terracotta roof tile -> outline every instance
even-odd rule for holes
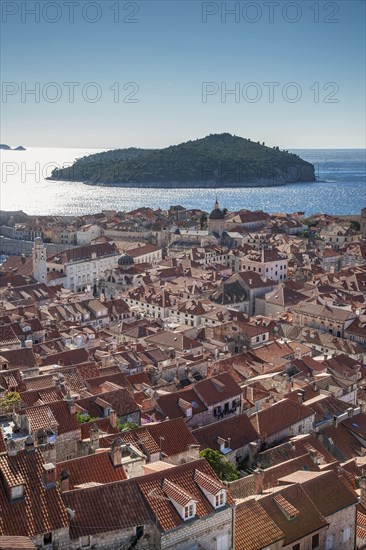
[[[261,437],[265,439],[265,438],[275,434],[296,423],[315,414],[314,411],[309,407],[292,401],[288,399],[284,399],[255,414],[250,417],[254,429],[259,430]]]
[[[280,479],[279,483],[294,483],[301,482],[301,486],[306,493],[322,514],[326,517],[339,511],[349,506],[356,505],[358,501],[358,497],[356,493],[343,478],[339,476],[335,470],[324,472],[302,472],[302,478],[295,473]]]
[[[265,510],[285,536],[284,545],[288,545],[322,528],[327,526],[327,521],[299,484],[295,484],[284,487],[273,488],[274,494],[260,496],[258,502]],[[278,505],[279,495],[285,500],[286,504],[280,499],[283,504]],[[299,512],[293,517],[289,511],[293,509]],[[294,518],[289,520],[289,516]]]
[[[255,441],[259,439],[259,435],[253,426],[247,415],[243,413],[221,421],[193,430],[193,435],[201,445],[202,448],[210,448],[216,450],[220,450],[220,444],[218,441],[218,436],[228,441],[230,438],[230,448],[235,450],[246,445],[251,441]]]
[[[70,491],[62,494],[65,506],[75,511],[75,516],[70,522],[70,538],[75,539],[81,536],[133,528],[139,525],[147,525],[151,523],[148,508],[138,488],[135,479],[123,481]]]
[[[0,456],[0,535],[33,537],[40,534],[67,527],[68,523],[66,510],[57,487],[46,489],[42,483],[43,467],[43,458],[41,453],[36,450],[30,454],[20,450],[16,456],[10,457],[6,455]],[[24,489],[24,497],[13,501],[9,499],[6,487],[6,473],[9,469],[13,473],[14,479],[23,481]]]
[[[237,507],[235,517],[235,544],[236,550],[260,550],[277,542],[284,538],[284,534],[271,517],[258,502],[253,500],[245,503],[240,503]]]
[[[57,477],[59,478],[61,472],[66,469],[69,475],[69,484],[70,490],[74,489],[76,485],[80,485],[91,482],[103,484],[128,479],[122,466],[114,467],[109,452],[98,452],[98,453],[58,463],[56,467]]]

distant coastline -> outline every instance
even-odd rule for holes
[[[11,148],[9,145],[5,144],[0,144],[0,150],[15,151],[26,151],[26,148],[22,146],[21,145],[14,148]]]
[[[88,186],[97,187],[120,188],[147,189],[210,189],[221,190],[234,189],[282,187],[292,184],[311,184],[322,183],[318,180],[306,181],[293,181],[289,182],[281,181],[274,182],[270,180],[260,180],[262,181],[250,182],[243,182],[237,183],[233,182],[221,183],[216,181],[204,182],[168,182],[164,183],[160,182],[144,182],[143,184],[139,183],[127,182],[110,183],[82,181],[77,182]],[[51,177],[47,180],[54,181],[56,180]],[[69,180],[58,180],[66,182]]]

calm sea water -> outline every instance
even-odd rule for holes
[[[1,173],[0,206],[1,210],[20,210],[33,215],[77,215],[98,212],[103,209],[128,210],[143,206],[167,208],[174,203],[189,208],[199,208],[210,210],[217,195],[221,206],[231,210],[246,208],[253,210],[262,209],[270,213],[278,211],[292,212],[305,210],[307,216],[317,212],[325,212],[331,214],[358,214],[363,206],[366,206],[366,151],[361,149],[353,150],[318,149],[292,150],[306,160],[314,164],[318,182],[312,183],[294,184],[282,187],[259,188],[197,189],[144,189],[88,186],[82,183],[76,183],[46,180],[53,168],[72,164],[75,159],[98,151],[89,149],[72,149],[30,148],[23,152],[1,151]]]

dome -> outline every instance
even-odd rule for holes
[[[221,209],[217,208],[216,210],[216,208],[210,213],[209,218],[211,220],[224,220],[225,218],[225,216]]]
[[[129,267],[133,265],[134,264],[134,260],[133,257],[125,253],[126,254],[121,255],[118,260],[118,266],[121,267]]]
[[[214,208],[210,214],[209,217],[210,220],[223,220],[225,219],[225,215],[219,207],[219,204],[217,198],[214,207]]]

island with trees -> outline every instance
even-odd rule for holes
[[[296,154],[274,147],[268,147],[263,143],[256,142],[227,133],[222,134],[213,134],[201,139],[190,141],[162,149],[148,149],[130,148],[113,150],[82,157],[69,167],[53,170],[50,180],[76,181],[94,185],[114,185],[128,187],[174,188],[249,187],[272,186],[315,181],[314,165],[302,159]]]

